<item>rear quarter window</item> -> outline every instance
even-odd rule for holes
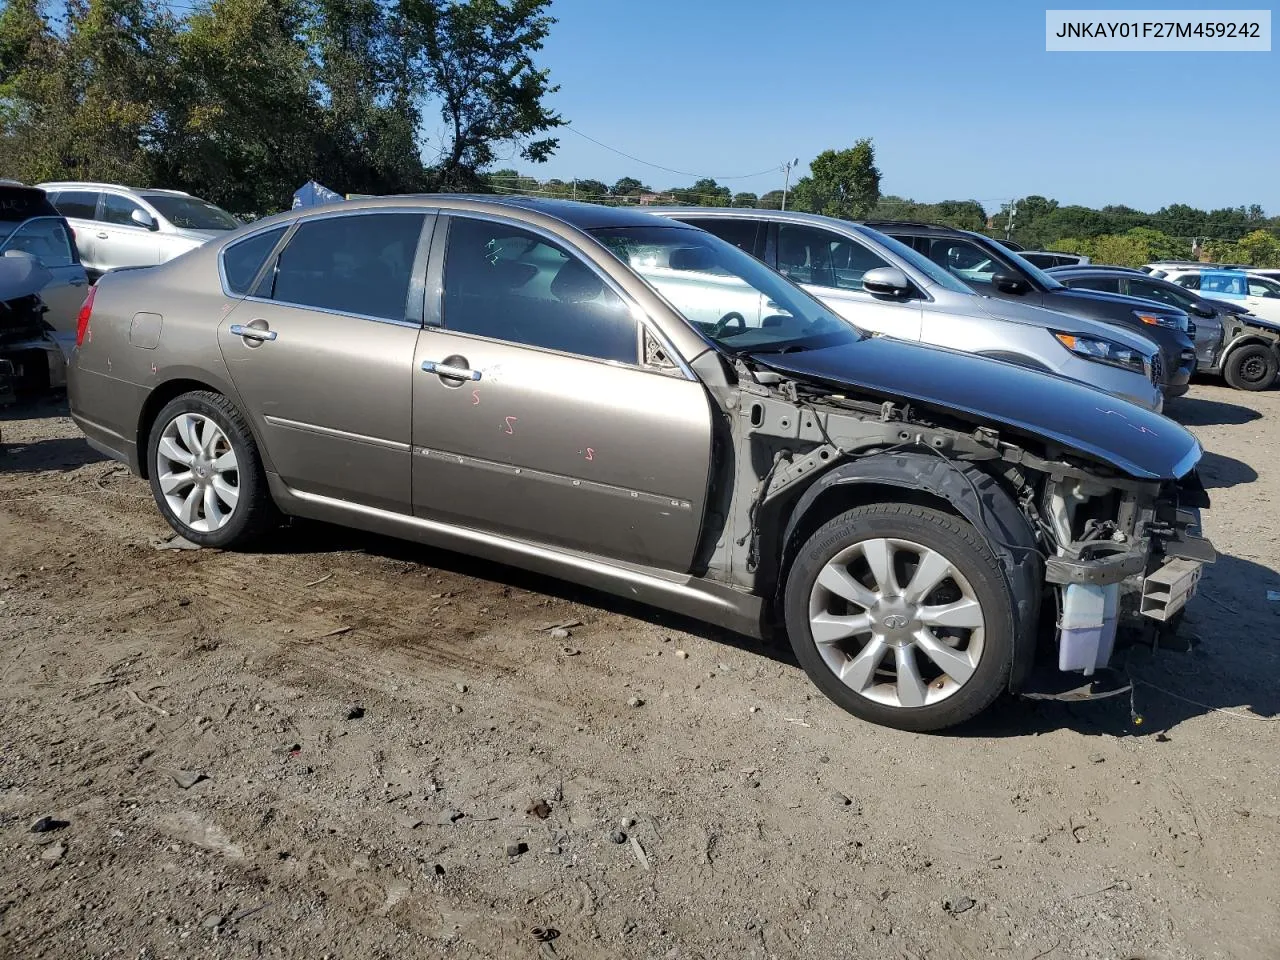
[[[254,279],[286,230],[288,225],[282,225],[231,244],[222,253],[223,274],[228,292],[241,296],[247,295]]]

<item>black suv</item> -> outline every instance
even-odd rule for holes
[[[1134,329],[1159,345],[1164,368],[1164,392],[1169,398],[1185,394],[1196,365],[1194,326],[1185,311],[1132,297],[1067,287],[999,242],[981,234],[940,225],[895,221],[864,221],[865,225],[911,246],[983,294],[1001,299],[1022,302],[1067,314]]]

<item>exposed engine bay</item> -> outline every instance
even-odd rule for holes
[[[1217,559],[1212,545],[1201,536],[1199,512],[1209,501],[1192,462],[1181,477],[1163,480],[1139,479],[1046,440],[990,425],[969,423],[952,413],[899,401],[878,401],[739,363],[738,387],[721,399],[732,414],[733,448],[746,453],[719,486],[733,536],[719,536],[705,574],[760,591],[774,583],[799,535],[865,489],[896,487],[895,495],[941,501],[980,530],[999,559],[1018,605],[1019,638],[1011,684],[1016,688],[1027,676],[1042,628],[1041,611],[1055,619],[1058,669],[1089,676],[1108,664],[1118,632],[1155,645],[1176,633],[1182,610],[1195,591],[1203,565]]]

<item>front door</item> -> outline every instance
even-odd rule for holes
[[[887,299],[874,296],[862,288],[862,277],[869,269],[892,266],[864,245],[834,232],[802,224],[780,223],[777,228],[777,270],[799,284],[840,315],[863,329],[904,340],[918,341],[921,335],[922,313],[919,299]]]
[[[711,449],[710,406],[702,384],[681,374],[645,367],[640,359],[640,327],[634,312],[595,270],[564,245],[523,228],[493,220],[449,216],[440,303],[428,305],[428,320],[413,365],[413,501],[417,515],[510,536],[678,571],[690,569],[705,506]]]
[[[409,306],[411,281],[425,222],[434,222],[421,213],[371,212],[307,219],[295,231],[254,296],[240,302],[219,324],[219,342],[231,377],[262,440],[275,473],[292,489],[404,513],[411,512],[410,479],[411,400],[414,352],[420,328],[420,306]]]
[[[138,224],[132,219],[134,212],[146,212],[140,205],[127,197],[104,192],[94,233],[95,251],[101,269],[156,265],[159,261],[159,240],[156,232]]]

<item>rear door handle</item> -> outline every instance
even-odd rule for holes
[[[426,372],[435,373],[439,376],[447,378],[471,381],[480,381],[482,376],[481,371],[451,365],[439,362],[427,360],[422,362],[421,369]]]
[[[237,324],[233,324],[228,328],[231,334],[242,337],[248,340],[265,341],[274,341],[277,337],[276,331]]]

